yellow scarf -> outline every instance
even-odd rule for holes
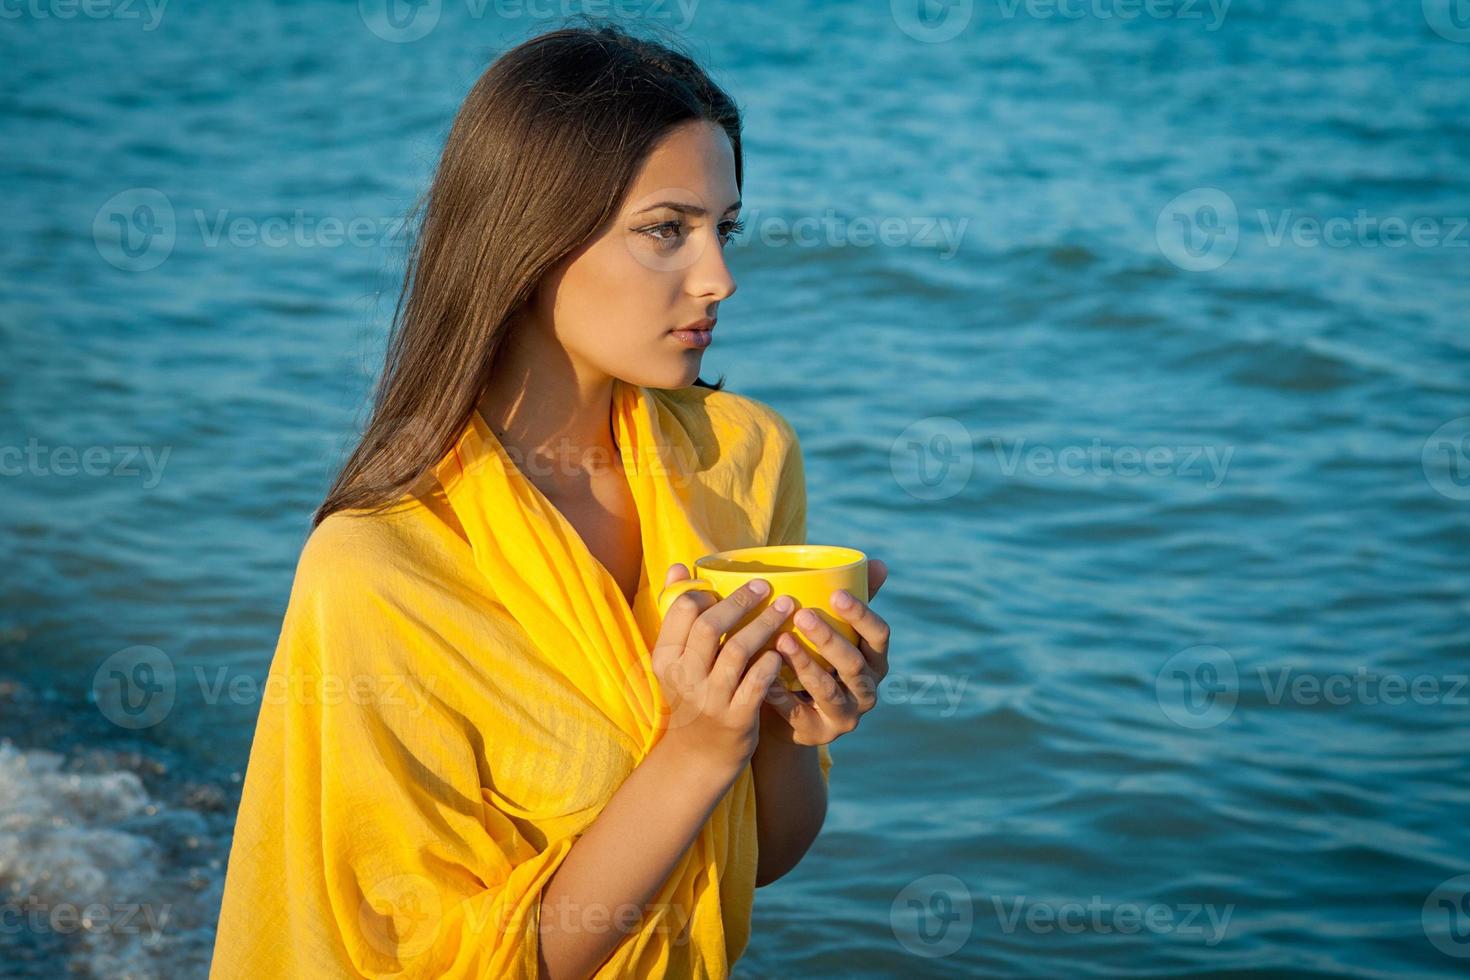
[[[210,977],[535,978],[539,915],[541,890],[600,809],[657,742],[668,707],[649,661],[661,621],[654,602],[668,565],[729,548],[805,541],[806,488],[796,433],[778,413],[752,398],[698,387],[662,391],[614,381],[611,424],[642,527],[643,569],[633,606],[571,525],[516,465],[478,413],[424,484],[387,515],[333,514],[314,530],[303,549],[255,731],[227,873]],[[725,977],[748,943],[757,855],[755,786],[747,764],[659,892],[644,906],[642,927],[618,944],[597,977]],[[615,928],[608,916],[570,919],[584,928]],[[832,762],[825,746],[818,751],[824,779]]]

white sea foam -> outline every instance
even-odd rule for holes
[[[147,832],[163,820],[165,836],[192,828],[199,815],[190,811],[172,811],[152,800],[136,773],[125,770],[79,773],[63,772],[64,756],[44,749],[20,750],[7,740],[0,742],[0,948],[59,942],[67,949],[67,969],[77,976],[150,978],[173,973],[181,946],[188,947],[175,914],[176,888],[161,880],[159,869],[169,862],[158,841]],[[201,899],[197,884],[186,900],[197,906]]]

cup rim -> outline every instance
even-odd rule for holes
[[[764,579],[785,576],[810,574],[814,572],[829,572],[849,570],[870,559],[866,554],[858,549],[845,546],[810,543],[807,544],[775,545],[763,545],[738,548],[712,553],[696,560],[694,564],[696,570],[721,572],[729,570],[709,569],[703,563],[708,560],[726,559],[730,556],[741,555],[764,551],[800,549],[818,549],[845,552],[858,556],[845,564],[783,571],[760,572],[757,576]]]

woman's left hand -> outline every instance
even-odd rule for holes
[[[857,647],[816,616],[815,626],[805,627],[799,610],[795,624],[836,672],[836,677],[821,669],[794,638],[783,631],[775,647],[794,672],[806,691],[792,693],[776,682],[762,705],[761,724],[762,733],[807,746],[823,745],[856,728],[860,716],[876,706],[879,684],[888,673],[889,626],[869,605],[840,589],[832,595],[831,607],[860,635]],[[887,578],[886,564],[875,558],[868,562],[868,593],[871,601]],[[837,604],[841,596],[851,597],[852,605],[844,610]]]

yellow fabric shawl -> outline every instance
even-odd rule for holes
[[[616,381],[611,422],[641,523],[643,573],[633,607],[575,529],[524,475],[477,413],[432,475],[389,515],[332,514],[314,530],[303,548],[257,721],[227,873],[210,977],[533,978],[536,972],[540,892],[581,833],[659,738],[663,695],[648,659],[661,622],[654,602],[668,565],[728,548],[805,541],[806,494],[801,452],[794,430],[776,411],[752,398],[703,388],[650,389]],[[660,890],[641,910],[645,922],[617,946],[597,977],[725,977],[748,943],[757,862],[756,797],[748,764]],[[609,929],[623,911],[560,912],[580,928]],[[825,745],[818,751],[825,780],[832,761]]]

